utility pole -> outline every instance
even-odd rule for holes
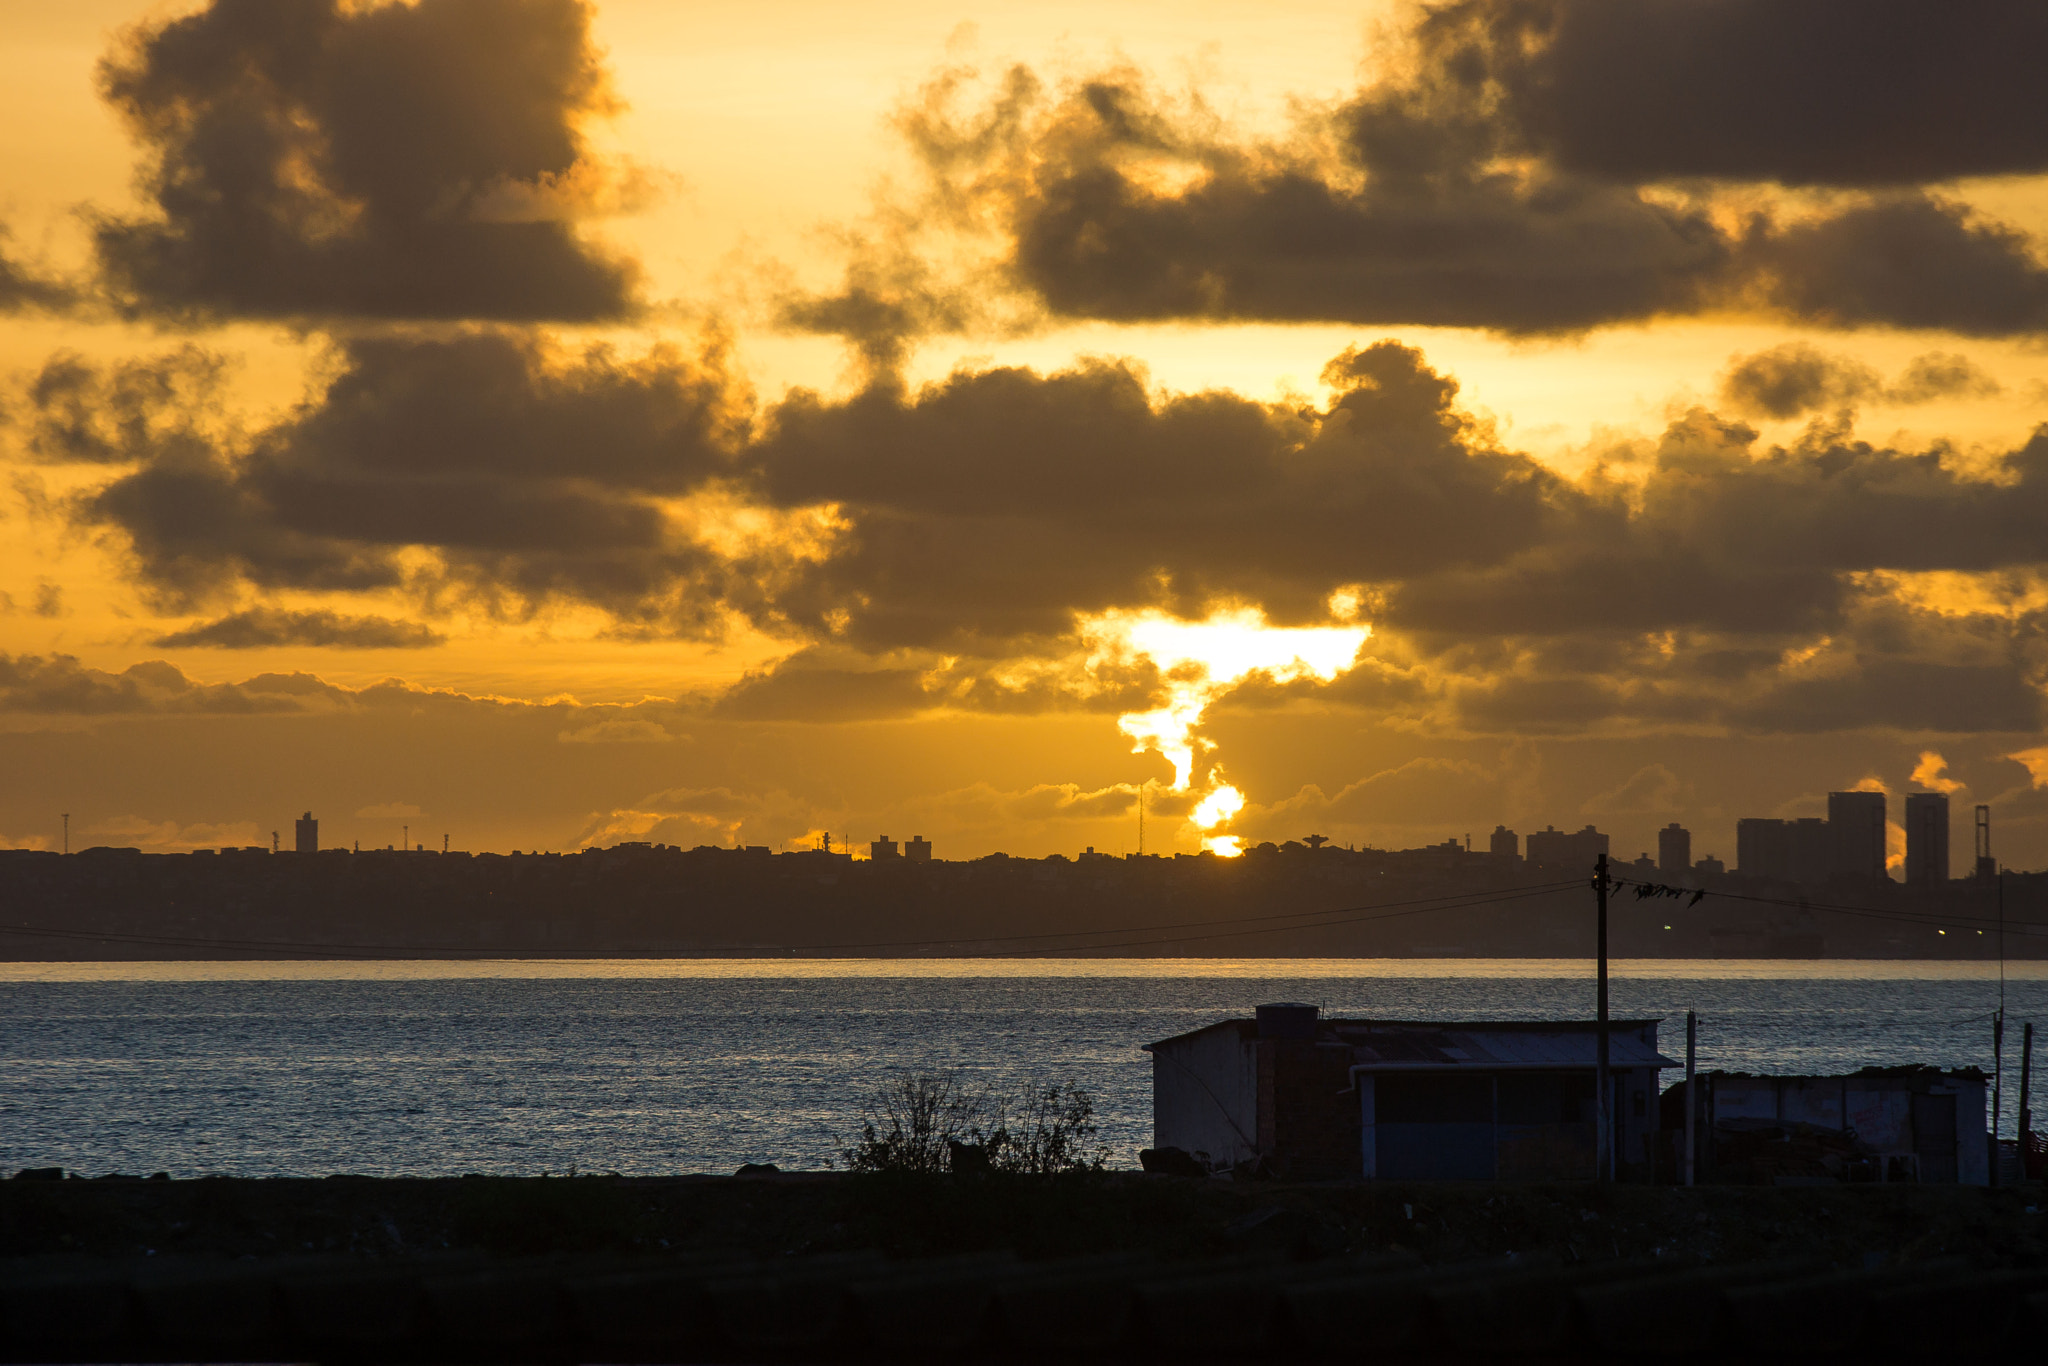
[[[61,813],[61,817],[63,825],[63,853],[68,855],[68,826],[70,817],[68,813]]]
[[[2023,1180],[2031,1133],[2031,1114],[2030,1099],[2033,1022],[2025,1022],[2023,1026],[2020,1092],[2018,1102],[2018,1136]]]
[[[1697,1021],[1696,1011],[1688,1010],[1686,1018],[1686,1049],[1684,1171],[1683,1184],[1689,1187],[1695,1184],[1696,1163],[1697,1093],[1696,1053]]]
[[[1994,1076],[1992,1118],[1992,1140],[1990,1184],[1999,1185],[1999,1136],[2002,1126],[2002,1043],[2005,1009],[2004,877],[2002,868],[1996,871],[1997,934],[1999,959],[1999,1005],[1994,1017]]]
[[[1138,854],[1142,858],[1144,850],[1144,789],[1142,783],[1137,792],[1138,810]]]
[[[1597,856],[1594,882],[1597,905],[1597,1002],[1596,1075],[1597,1139],[1596,1173],[1598,1181],[1611,1182],[1614,1175],[1612,1117],[1610,1099],[1609,995],[1608,988],[1608,859],[1604,852]]]
[[[1994,1075],[1991,1142],[1990,1185],[1995,1186],[1999,1185],[2000,1134],[2002,1113],[2002,1043],[2004,1014],[2002,1006],[1994,1016]]]

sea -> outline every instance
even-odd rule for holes
[[[998,1093],[1054,1083],[1087,1091],[1111,1167],[1134,1167],[1151,1134],[1150,1057],[1139,1046],[1277,1001],[1307,1001],[1343,1017],[1452,1020],[1592,1018],[1595,992],[1591,964],[1577,960],[968,959],[41,963],[0,963],[0,1170],[58,1166],[84,1175],[387,1176],[724,1173],[750,1162],[814,1171],[841,1160],[879,1092],[902,1077],[938,1073]],[[1819,1074],[1904,1063],[1993,1068],[1993,1013],[2005,1006],[2003,1133],[2014,1132],[2022,1021],[2048,1022],[2048,963],[1979,963],[1618,961],[1610,974],[1613,1017],[1661,1017],[1663,1052],[1683,1060],[1685,1012],[1697,1011],[1699,1067]]]

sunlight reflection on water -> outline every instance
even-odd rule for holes
[[[0,1167],[59,1165],[82,1171],[266,1174],[729,1170],[746,1160],[821,1167],[857,1125],[862,1098],[902,1071],[951,1070],[1006,1088],[1036,1076],[1079,1081],[1093,1092],[1114,1164],[1129,1166],[1150,1138],[1150,1060],[1137,1046],[1280,998],[1318,1002],[1334,1014],[1388,1018],[1586,1018],[1592,1013],[1591,966],[1582,960],[718,960],[41,964],[0,965]],[[1666,1018],[1665,1052],[1682,1051],[1682,1012],[1702,1012],[1702,1066],[1768,1071],[1837,1071],[1878,1062],[1990,1066],[1996,964],[1756,962],[1616,962],[1614,1014]],[[2024,964],[2008,970],[2009,1063],[2016,1062],[2018,1020],[2048,1017],[2048,965]]]

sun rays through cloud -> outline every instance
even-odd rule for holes
[[[1118,729],[1133,740],[1133,752],[1162,754],[1174,768],[1172,791],[1197,794],[1187,824],[1200,835],[1202,848],[1227,857],[1241,853],[1241,840],[1224,829],[1244,805],[1244,798],[1212,757],[1214,745],[1198,732],[1209,708],[1233,688],[1257,674],[1281,683],[1308,680],[1330,682],[1351,667],[1372,629],[1363,623],[1300,627],[1273,627],[1257,606],[1235,605],[1213,609],[1204,620],[1185,620],[1156,609],[1106,612],[1082,621],[1081,632],[1090,647],[1090,668],[1147,661],[1162,675],[1166,701],[1155,709],[1121,714]],[[1356,598],[1332,602],[1333,610],[1355,609]]]

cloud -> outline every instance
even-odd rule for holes
[[[176,820],[156,820],[127,814],[80,825],[73,833],[74,845],[82,845],[98,837],[98,844],[133,848],[152,853],[184,852],[206,848],[269,848],[269,841],[253,822],[179,824]]]
[[[550,596],[602,604],[623,618],[666,619],[680,630],[707,629],[695,580],[717,570],[719,558],[672,524],[665,501],[704,490],[726,473],[747,403],[714,340],[695,356],[661,345],[632,360],[599,346],[564,355],[531,335],[484,329],[436,337],[357,337],[339,345],[335,367],[308,402],[268,427],[243,437],[217,433],[201,443],[115,445],[135,467],[73,501],[73,518],[123,534],[136,577],[166,606],[190,609],[245,583],[264,589],[360,591],[401,587],[475,597],[481,608],[516,614]],[[417,545],[437,552],[433,571],[408,576],[402,552]],[[99,378],[68,381],[66,390],[95,395],[117,383]],[[137,431],[175,425],[146,404]],[[769,575],[763,563],[746,567],[751,582]]]
[[[1917,763],[1910,776],[1910,781],[1919,789],[1947,794],[1965,789],[1966,784],[1947,775],[1948,762],[1940,752],[1929,749],[1921,752]]]
[[[651,794],[634,804],[589,816],[576,842],[579,847],[603,847],[626,839],[691,847],[706,844],[726,846],[759,845],[775,849],[792,840],[807,842],[809,833],[817,828],[811,804],[780,789],[764,792],[737,791],[727,787],[694,788],[678,787]]]
[[[556,738],[562,744],[608,745],[619,744],[656,744],[669,743],[680,738],[655,721],[639,718],[616,717],[594,722],[578,729],[561,731]]]
[[[1781,419],[1792,418],[1811,410],[1850,405],[1882,389],[1877,371],[1850,357],[1830,355],[1808,343],[1790,342],[1735,360],[1721,382],[1722,399],[1736,412]]]
[[[1875,370],[1851,357],[1827,353],[1807,342],[1789,342],[1752,354],[1733,358],[1719,388],[1723,402],[1736,413],[1787,420],[1814,411],[1853,406],[1867,399],[1906,407],[1946,399],[1990,396],[2000,392],[2000,385],[1965,355],[1932,351],[1913,359],[1898,380],[1887,386]]]
[[[1904,373],[1885,393],[1889,402],[1908,405],[1931,402],[1946,398],[1987,397],[2001,393],[2002,386],[1967,357],[1957,353],[1932,352],[1915,358]]]
[[[112,292],[132,311],[184,315],[598,320],[633,312],[636,269],[583,241],[569,220],[621,199],[585,146],[581,124],[616,108],[581,0],[435,0],[357,5],[321,0],[281,6],[214,0],[199,12],[133,29],[100,67],[100,88],[145,150],[140,179],[155,212],[142,218],[100,214],[94,233],[100,267]]]
[[[1504,814],[1505,780],[1502,773],[1465,759],[1422,757],[1360,779],[1327,796],[1319,785],[1306,785],[1292,797],[1271,806],[1251,808],[1231,826],[1251,839],[1299,839],[1314,826],[1359,829],[1431,827],[1498,819]]]
[[[890,380],[836,398],[801,390],[762,406],[729,376],[722,352],[562,350],[512,332],[488,330],[350,340],[308,401],[264,426],[212,413],[194,451],[139,379],[135,415],[75,439],[99,473],[65,504],[77,524],[106,534],[149,602],[166,612],[277,591],[410,596],[424,617],[454,604],[517,619],[558,607],[596,610],[621,634],[713,638],[741,623],[789,647],[705,708],[717,720],[861,721],[929,712],[1145,711],[1168,681],[1146,662],[1092,663],[1081,624],[1110,611],[1156,611],[1188,620],[1244,605],[1282,626],[1328,623],[1332,592],[1353,593],[1375,632],[1361,662],[1330,685],[1247,683],[1231,707],[1290,707],[1309,697],[1477,734],[1697,726],[1752,730],[2028,728],[2048,669],[2048,431],[2001,453],[1870,443],[1841,410],[1770,446],[1745,423],[1701,408],[1678,415],[1656,440],[1572,479],[1513,449],[1458,403],[1458,382],[1392,339],[1346,349],[1325,368],[1326,399],[1260,402],[1226,390],[1163,392],[1130,362],[1093,358],[1062,369],[968,368],[915,388]],[[1729,400],[1779,410],[1974,386],[1982,377],[1963,356],[1930,352],[1888,381],[1821,352],[1781,348],[1733,361]],[[229,617],[197,631],[257,637],[285,623]],[[51,391],[113,393],[120,376],[104,368]]]
[[[1967,176],[2025,174],[2048,170],[2048,103],[2030,58],[2048,44],[2048,16],[2032,5],[2001,5],[1972,10],[1926,6],[1911,0],[1810,0],[1791,6],[1771,0],[1481,0],[1433,7],[1420,22],[1462,59],[1467,78],[1488,82],[1511,118],[1553,159],[1572,170],[1628,183],[1699,178],[1843,186],[1925,183]]]
[[[352,649],[417,649],[443,644],[448,637],[422,624],[375,616],[345,616],[329,611],[289,611],[265,608],[254,608],[154,638],[151,643],[161,647],[198,647],[228,649],[250,649],[295,646]]]
[[[125,464],[143,461],[175,463],[205,460],[219,437],[224,379],[231,366],[226,357],[189,343],[160,356],[96,365],[68,349],[52,355],[25,389],[26,447],[32,456],[45,463]]]
[[[250,714],[302,711],[308,702],[327,699],[326,685],[319,685],[308,695],[274,687],[272,675],[239,684],[198,684],[164,661],[141,662],[117,673],[90,668],[71,655],[0,655],[0,712],[55,716],[92,716],[155,713]]]
[[[80,302],[80,293],[74,284],[46,274],[14,258],[7,249],[12,237],[11,230],[0,224],[0,313],[59,312],[70,310]]]
[[[1944,328],[1975,335],[2031,334],[2048,326],[2048,275],[2029,236],[1932,191],[1971,163],[1936,151],[1886,171],[1859,154],[1876,145],[1837,135],[1842,190],[1825,201],[1797,201],[1761,186],[1714,184],[1670,165],[1622,176],[1618,159],[1585,156],[1569,112],[1612,93],[1567,84],[1606,77],[1581,51],[1598,47],[1614,63],[1634,61],[1636,49],[1580,38],[1626,7],[1597,0],[1486,0],[1410,8],[1411,21],[1374,64],[1385,75],[1336,107],[1304,101],[1288,135],[1261,141],[1239,136],[1199,96],[1171,97],[1129,65],[1052,85],[1020,66],[981,90],[974,73],[951,68],[930,82],[897,121],[928,175],[922,198],[901,207],[938,255],[977,243],[988,263],[950,288],[965,297],[1001,277],[1053,315],[1130,322],[1194,319],[1479,327],[1507,334],[1556,334],[1677,315],[1735,311],[1826,327]],[[1767,33],[1761,6],[1715,0],[1700,5],[1648,4],[1631,32],[1658,65],[1684,61],[1660,45],[1691,41],[1681,10]],[[1843,6],[1824,5],[1831,29],[1856,31],[1855,43],[1798,34],[1824,88],[1861,69],[1862,24]],[[1997,92],[1977,101],[1977,116],[2041,103],[2010,56],[1985,70]],[[1836,108],[1781,88],[1790,145],[1816,130],[1839,132]],[[1758,60],[1769,80],[1789,80],[1797,68],[1730,48],[1715,99],[1749,87]],[[1901,103],[1933,110],[1965,65],[1902,45],[1886,60],[1937,67],[1946,74]],[[1924,27],[1976,50],[1963,22],[1905,19],[1889,4],[1879,44]],[[1765,158],[1732,179],[1780,179]],[[871,270],[856,252],[845,300]],[[923,325],[942,325],[947,309],[925,305]]]
[[[362,807],[354,813],[356,817],[366,819],[396,820],[421,817],[425,814],[418,806],[409,803],[397,802],[389,802]]]
[[[1662,764],[1651,764],[1641,768],[1617,787],[1589,798],[1580,809],[1583,814],[1670,813],[1686,805],[1684,785],[1672,771]]]

